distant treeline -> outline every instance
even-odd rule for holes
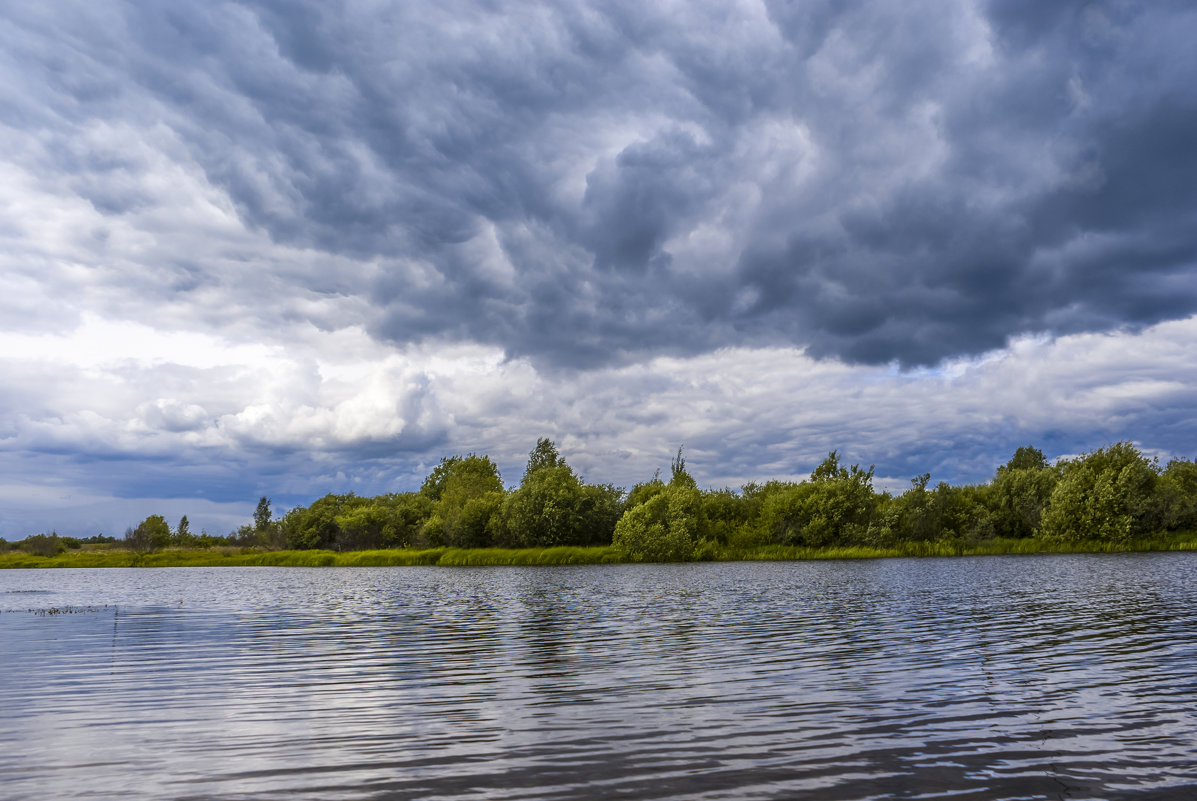
[[[891,548],[910,543],[980,544],[990,540],[1033,537],[1060,543],[1124,543],[1157,533],[1197,529],[1197,463],[1177,459],[1162,467],[1125,441],[1050,465],[1038,448],[1020,447],[986,484],[954,486],[942,482],[931,487],[929,473],[911,479],[911,487],[898,496],[873,489],[874,469],[842,465],[835,450],[802,482],[750,483],[738,489],[700,489],[688,471],[680,448],[667,481],[657,475],[627,491],[609,484],[586,484],[566,463],[551,440],[542,438],[532,451],[519,486],[505,489],[495,462],[475,454],[443,458],[418,491],[369,497],[334,493],[273,519],[268,498],[260,499],[253,522],[225,537],[192,534],[185,516],[173,530],[158,514],[127,530],[123,544],[136,551],[232,544],[270,549],[493,548],[614,545],[633,560],[668,561],[702,558],[719,549],[749,549],[772,545],[818,548],[849,546]]]

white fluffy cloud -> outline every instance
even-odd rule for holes
[[[695,475],[711,486],[804,475],[830,449],[871,464],[894,490],[918,472],[953,481],[983,479],[1022,443],[1059,455],[1127,438],[1164,457],[1197,451],[1195,406],[1197,172],[1192,9],[1182,5],[831,2],[581,6],[510,3],[500,12],[472,1],[369,5],[250,2],[100,5],[68,1],[9,8],[0,45],[0,537],[44,529],[118,531],[152,512],[183,512],[222,531],[264,494],[287,506],[330,491],[412,489],[440,456],[473,450],[493,455],[513,481],[537,436],[551,436],[588,479],[626,485],[648,478],[683,443]]]
[[[236,344],[213,336],[159,331],[132,323],[108,323],[86,317],[82,326],[61,334],[0,336],[0,351],[30,355],[0,359],[0,369],[25,389],[15,412],[3,414],[7,466],[1,484],[10,525],[65,528],[94,520],[105,492],[130,499],[126,518],[146,514],[147,486],[158,492],[164,505],[203,523],[205,510],[219,511],[221,524],[235,507],[247,513],[258,493],[305,502],[327,491],[379,492],[414,488],[440,456],[472,450],[490,453],[513,481],[537,436],[551,436],[588,479],[628,485],[649,478],[684,443],[691,469],[704,484],[737,486],[750,480],[802,477],[833,447],[850,461],[875,462],[884,485],[898,491],[909,476],[929,469],[936,479],[983,480],[1019,445],[1033,442],[1055,457],[1129,437],[1163,457],[1191,455],[1166,432],[1189,425],[1197,369],[1188,355],[1197,344],[1197,318],[1159,325],[1140,332],[1023,339],[984,357],[913,372],[816,360],[792,348],[725,349],[693,357],[661,357],[632,365],[584,371],[539,370],[526,359],[507,360],[499,348],[476,345],[396,347],[376,342],[358,327],[322,332],[297,324],[292,347]],[[115,531],[123,521],[115,516],[104,527]],[[1164,433],[1143,441],[1142,431]]]

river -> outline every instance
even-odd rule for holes
[[[831,799],[1197,799],[1197,552],[760,563],[503,568],[214,568],[0,571],[0,797],[7,799]]]

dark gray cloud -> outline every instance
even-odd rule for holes
[[[1131,438],[1154,454],[1192,456],[1197,224],[1195,12],[1184,4],[851,2],[665,4],[399,3],[8,3],[0,37],[0,537],[48,528],[117,531],[153,512],[223,531],[247,521],[259,494],[298,504],[328,492],[412,489],[443,454],[485,451],[515,478],[537,437],[549,435],[588,478],[630,484],[649,478],[684,442],[694,474],[713,486],[804,475],[833,447],[850,461],[874,462],[892,489],[928,469],[936,480],[980,480],[1028,441],[1056,456]]]
[[[137,166],[118,150],[79,147],[79,130],[100,122],[166,130],[174,148],[228,195],[241,219],[281,244],[339,258],[293,278],[292,293],[320,286],[362,298],[361,319],[382,340],[477,340],[554,365],[585,367],[660,353],[694,353],[734,344],[794,344],[849,361],[923,364],[998,347],[1018,333],[1105,330],[1184,316],[1197,309],[1197,88],[1197,58],[1189,40],[1197,13],[1185,3],[835,3],[659,6],[615,2],[591,5],[477,2],[401,3],[369,9],[338,3],[59,4],[9,9],[5,42],[24,89],[4,113],[7,125],[42,131],[49,163],[103,216],[120,217],[155,202],[136,181],[120,180]]]

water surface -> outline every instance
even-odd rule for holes
[[[82,798],[264,799],[889,798],[1064,799],[1197,798],[1197,553],[996,557],[825,562],[503,568],[214,568],[0,571],[0,796],[7,799]]]

